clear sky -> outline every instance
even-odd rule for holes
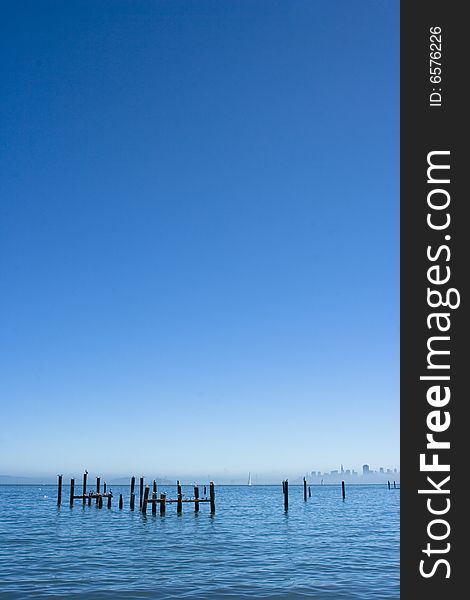
[[[110,474],[289,472],[347,467],[397,467],[399,453],[399,1],[223,0],[3,2],[0,30],[1,105],[0,322],[0,474],[28,474],[99,470]]]

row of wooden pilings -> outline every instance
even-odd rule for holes
[[[282,482],[283,495],[284,499],[284,510],[288,512],[289,504],[289,485],[287,479]],[[308,498],[311,498],[311,487],[307,485],[307,481],[305,477],[303,479],[303,491],[304,501],[307,501]],[[345,499],[345,484],[343,480],[342,485],[342,495],[344,501]]]
[[[142,513],[146,515],[148,504],[151,504],[152,513],[156,514],[158,504],[161,516],[166,513],[166,506],[173,503],[177,503],[177,513],[181,514],[183,510],[183,503],[194,503],[194,512],[199,512],[201,503],[210,503],[210,507],[211,513],[215,513],[215,486],[213,482],[209,482],[209,498],[200,496],[200,490],[199,486],[194,486],[194,498],[184,498],[182,490],[182,485],[177,480],[177,499],[168,498],[166,493],[157,494],[157,484],[154,479],[151,494],[149,485],[144,486],[144,477],[141,477],[139,483],[139,508]],[[96,490],[87,492],[87,481],[88,471],[83,474],[82,494],[75,494],[75,478],[70,479],[70,506],[74,506],[74,500],[81,500],[84,507],[87,503],[89,507],[94,499],[98,508],[102,508],[103,504],[103,499],[107,499],[107,507],[111,509],[113,494],[111,490],[107,491],[107,485],[105,481],[103,485],[103,490],[101,490],[101,477],[96,478]],[[129,504],[131,512],[135,510],[135,501],[136,497],[135,490],[136,479],[133,475],[130,482],[130,495]],[[58,474],[58,485],[57,504],[59,507],[62,503],[62,496],[63,476]],[[122,510],[124,505],[123,494],[119,494],[119,509]],[[206,496],[207,488],[204,484],[204,496]]]
[[[289,485],[287,479],[282,482],[283,495],[284,499],[284,510],[288,512],[289,504]],[[311,487],[307,485],[307,481],[305,477],[303,479],[303,491],[304,501],[311,497]],[[341,481],[341,493],[343,502],[346,498],[346,494],[345,481]],[[392,486],[390,481],[388,481],[388,489],[391,490]],[[397,489],[396,483],[397,482],[393,481],[393,489]]]

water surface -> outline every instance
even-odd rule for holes
[[[151,598],[226,599],[261,598],[293,600],[306,598],[336,600],[347,599],[399,599],[399,490],[388,490],[386,486],[347,486],[347,499],[342,502],[340,486],[312,486],[312,498],[304,503],[302,486],[290,486],[290,504],[288,514],[284,513],[281,486],[216,486],[216,514],[211,517],[209,504],[202,504],[199,514],[194,514],[191,504],[184,504],[182,516],[176,515],[176,505],[168,506],[165,517],[129,511],[129,486],[111,486],[114,496],[112,509],[83,506],[77,499],[72,510],[68,505],[69,487],[64,485],[62,507],[56,507],[56,486],[0,486],[0,598],[69,598],[110,599]],[[175,489],[163,486],[158,489],[175,498]],[[120,492],[124,495],[124,509],[120,512],[117,500]],[[192,488],[184,486],[183,493],[192,497]]]

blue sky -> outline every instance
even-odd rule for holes
[[[0,394],[1,400],[0,473],[37,474],[97,469],[109,473],[206,473],[285,472],[361,466],[399,466],[399,3],[391,1],[302,1],[48,2],[5,2],[0,35],[1,102],[0,336]]]

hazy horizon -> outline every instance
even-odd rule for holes
[[[89,471],[90,482],[96,476],[105,477],[109,480],[128,479],[133,475],[137,477],[143,476],[151,481],[153,478],[185,481],[217,479],[233,479],[245,481],[250,475],[253,482],[257,479],[264,480],[282,481],[283,478],[296,478],[310,476],[311,472],[320,473],[328,475],[333,471],[340,471],[341,466],[334,465],[325,469],[311,468],[301,471],[273,469],[269,471],[230,471],[226,469],[209,471],[182,472],[178,473],[162,469],[158,470],[154,468],[150,469],[146,472],[138,469],[131,469],[127,474],[121,471],[113,472],[106,469]],[[28,471],[21,472],[5,471],[0,472],[0,479],[9,477],[13,478],[52,479],[56,480],[58,473],[51,470],[46,470],[37,473]],[[399,465],[382,465],[378,466],[365,463],[369,466],[372,472],[379,475],[386,475],[386,473],[379,473],[380,468],[400,471]],[[66,478],[74,477],[79,483],[85,468],[74,471],[59,472]],[[362,465],[344,465],[344,471],[355,471],[358,476],[362,478]]]
[[[368,476],[364,476],[361,470],[356,470],[356,475],[336,473],[332,476],[329,472],[323,473],[318,477],[312,476],[309,471],[304,473],[275,471],[262,473],[251,472],[245,473],[214,472],[204,473],[163,473],[152,471],[146,473],[135,471],[128,474],[96,471],[88,474],[89,485],[93,487],[96,477],[100,477],[102,482],[106,481],[110,485],[127,485],[133,475],[137,478],[143,476],[147,485],[155,479],[163,485],[173,485],[178,479],[184,485],[214,481],[219,484],[227,484],[232,483],[236,485],[247,484],[249,476],[253,485],[278,485],[282,480],[287,479],[294,485],[301,483],[301,479],[306,476],[308,483],[312,485],[319,484],[336,484],[343,479],[350,483],[374,483],[394,478],[400,480],[400,469],[394,472],[392,467],[388,467],[393,471],[389,473],[379,473],[378,469]],[[39,474],[10,474],[0,473],[0,484],[15,483],[27,483],[52,485],[57,483],[57,474],[50,472]],[[74,478],[77,485],[81,485],[83,473],[78,471],[61,473],[65,486],[69,483],[70,479]]]

